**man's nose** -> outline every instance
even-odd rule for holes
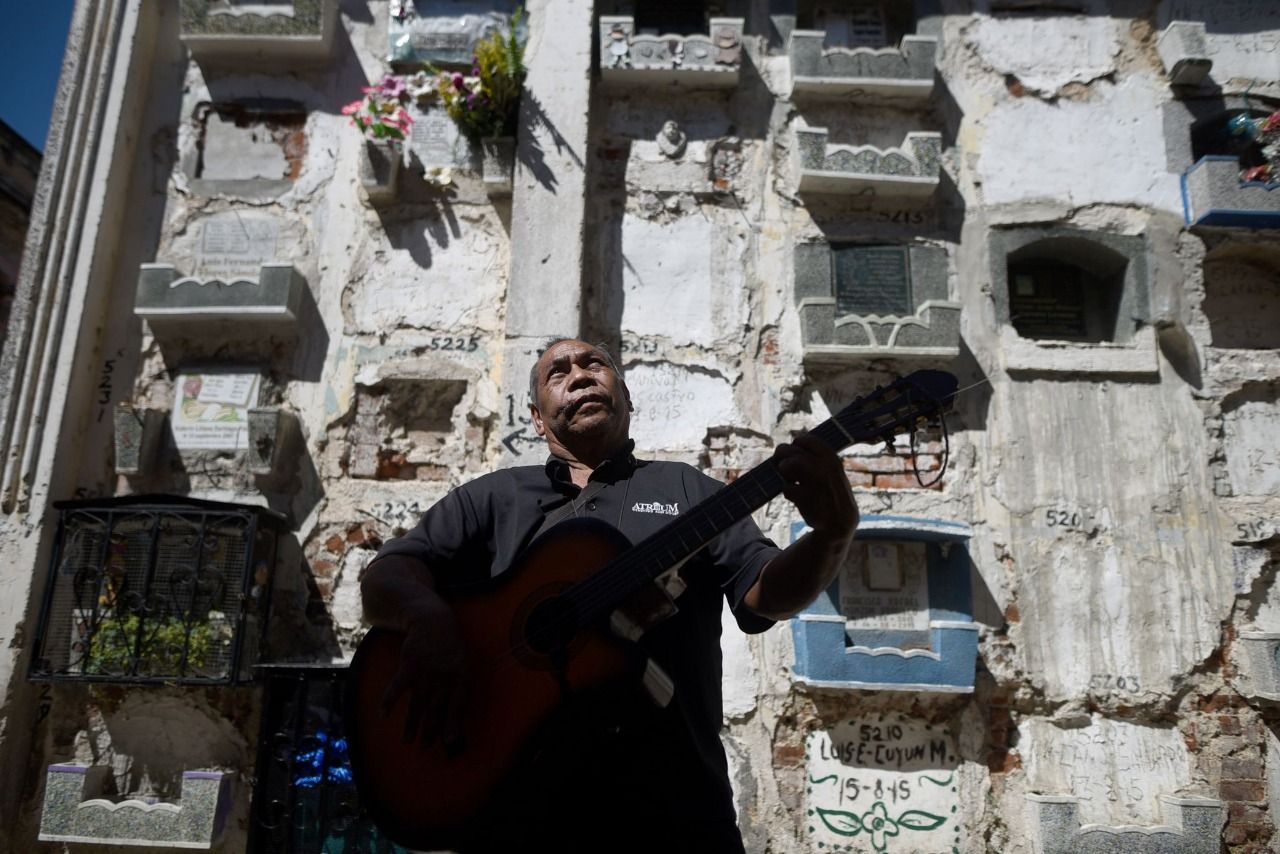
[[[591,385],[595,384],[595,378],[593,374],[584,367],[579,365],[572,365],[569,370],[569,380],[568,384],[571,389],[585,385]]]

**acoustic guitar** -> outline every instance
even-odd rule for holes
[[[575,699],[637,672],[634,646],[610,631],[610,618],[620,605],[733,525],[783,492],[786,484],[770,458],[633,547],[615,528],[593,519],[566,519],[534,540],[511,570],[479,589],[442,594],[454,610],[467,657],[469,678],[462,747],[402,740],[409,705],[405,695],[384,715],[381,698],[398,670],[402,633],[371,629],[359,645],[348,672],[346,722],[354,780],[367,813],[389,839],[412,850],[439,850],[467,839],[469,823],[481,815],[502,782],[517,769],[527,746],[558,711]],[[857,442],[890,441],[898,433],[941,415],[949,408],[958,386],[954,375],[925,369],[874,390],[810,432],[837,451]]]

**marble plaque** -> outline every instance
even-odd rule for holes
[[[960,850],[958,759],[953,741],[943,728],[899,715],[883,715],[847,721],[810,734],[806,740],[806,830],[811,850],[871,852],[927,852]]]
[[[1158,796],[1180,793],[1191,783],[1191,762],[1184,739],[1175,727],[1148,727],[1094,716],[1090,726],[1068,729],[1034,718],[1021,726],[1019,748],[1026,770],[1028,788],[1044,794],[1065,795],[1080,798],[1079,816],[1082,824],[1158,824],[1162,818],[1158,812]]]
[[[443,109],[424,110],[416,107],[410,107],[413,122],[409,142],[410,149],[418,158],[422,166],[428,169],[435,167],[466,167],[470,165],[471,155],[469,142],[460,132],[456,124]]]
[[[200,234],[196,247],[194,276],[203,279],[217,279],[227,283],[238,280],[246,279],[257,282],[262,264],[275,260],[278,246],[279,224],[277,219],[267,215],[235,211],[205,217],[199,224]]]
[[[646,449],[696,448],[702,446],[708,426],[739,423],[731,382],[721,376],[666,363],[632,365],[624,374],[635,407],[631,417],[631,434],[638,447]]]
[[[854,541],[840,576],[840,609],[846,618],[848,629],[895,630],[928,630],[930,617],[928,591],[926,545],[921,542],[872,541]]]
[[[836,273],[837,316],[907,316],[915,313],[911,298],[910,277],[907,247],[890,246],[847,246],[833,249]]]
[[[1276,437],[1280,431],[1280,413],[1273,395],[1268,399],[1249,400],[1224,413],[1224,444],[1226,451],[1228,477],[1236,495],[1270,496],[1280,495],[1280,456],[1277,452]]]
[[[393,0],[389,20],[389,37],[391,60],[398,63],[417,62],[471,66],[475,43],[495,31],[505,32],[514,4],[505,0]]]
[[[248,448],[248,410],[257,404],[260,376],[255,374],[209,373],[197,374],[179,374],[175,381],[176,397],[172,418],[172,429],[176,446],[181,450],[244,450]]]

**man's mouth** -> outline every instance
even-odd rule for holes
[[[595,404],[606,406],[610,405],[610,398],[606,395],[594,393],[582,395],[582,396],[570,402],[565,408],[566,416],[573,417],[580,409],[589,404]]]

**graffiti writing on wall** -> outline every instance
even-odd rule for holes
[[[806,831],[816,849],[853,852],[959,852],[960,840],[958,762],[953,741],[944,729],[895,714],[844,722],[812,733],[806,738]]]

